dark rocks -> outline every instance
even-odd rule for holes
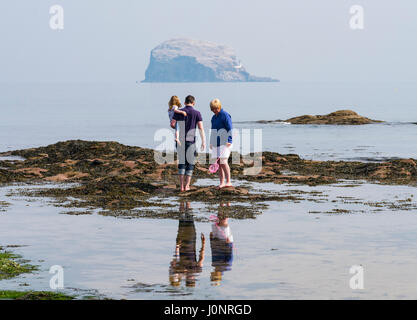
[[[262,120],[256,121],[256,123],[265,124],[274,123],[285,122],[298,125],[306,124],[325,125],[360,125],[376,123],[381,123],[384,121],[377,120],[373,120],[359,115],[355,112],[350,110],[341,110],[334,112],[327,115],[304,115],[295,117],[285,120]]]
[[[218,199],[224,200],[227,199],[235,199],[243,197],[249,197],[249,190],[244,188],[238,187],[229,187],[218,189],[215,187],[202,187],[180,194],[181,198],[185,198],[200,199],[204,200],[211,199],[209,200]]]
[[[293,124],[315,124],[338,125],[361,125],[365,124],[378,123],[383,122],[378,120],[372,120],[368,118],[360,116],[356,112],[349,110],[341,110],[325,115],[317,115],[315,116],[307,115],[291,118],[284,121]]]
[[[256,203],[266,201],[297,200],[280,195],[260,193],[247,188],[239,187],[218,190],[214,187],[194,187],[190,192],[180,193],[176,184],[178,180],[176,163],[159,165],[155,163],[153,150],[127,146],[114,142],[96,142],[76,140],[63,142],[44,147],[11,152],[27,159],[13,162],[0,161],[0,183],[23,182],[76,182],[77,184],[69,188],[48,188],[35,191],[26,195],[31,196],[49,197],[61,202],[67,207],[100,208],[107,210],[128,210],[140,207],[164,207],[164,204],[156,204],[151,198],[166,199],[172,197],[186,201],[216,202],[223,201],[232,201]],[[389,184],[398,184],[417,185],[417,161],[413,159],[404,159],[381,162],[323,161],[305,160],[294,154],[284,155],[272,152],[263,152],[262,157],[262,172],[252,176],[243,174],[244,168],[251,166],[243,163],[231,165],[233,179],[258,182],[285,183],[307,185],[317,185],[334,183],[340,180],[364,180]],[[194,178],[216,178],[207,172],[207,165],[197,164]]]

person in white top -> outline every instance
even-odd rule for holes
[[[211,273],[210,277],[212,285],[220,285],[223,277],[223,272],[231,270],[233,261],[234,240],[230,226],[229,226],[227,214],[219,212],[217,218],[213,223],[212,227],[212,231],[210,234],[210,245],[212,253],[212,266],[214,269]],[[225,205],[230,207],[230,202]],[[224,208],[224,203],[219,206]]]

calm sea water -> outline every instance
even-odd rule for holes
[[[254,184],[254,188],[278,192],[292,190],[324,192],[317,200],[272,202],[255,220],[228,220],[234,240],[233,260],[220,276],[214,262],[209,236],[213,223],[196,222],[185,232],[190,239],[196,237],[197,251],[200,246],[200,233],[204,233],[207,239],[205,259],[201,272],[195,275],[195,286],[171,286],[169,278],[177,237],[184,232],[178,220],[124,219],[97,215],[75,216],[60,214],[64,209],[51,206],[46,199],[28,199],[8,195],[13,186],[0,188],[0,199],[11,203],[6,212],[0,212],[1,245],[25,245],[14,250],[41,267],[39,272],[0,282],[0,289],[33,290],[49,290],[49,267],[60,264],[65,270],[65,292],[86,294],[92,289],[113,298],[142,299],[251,299],[341,298],[346,299],[375,298],[416,298],[416,211],[400,209],[405,202],[416,208],[416,187],[366,184],[352,187],[350,181],[347,186],[334,185],[314,187],[265,184]],[[383,124],[360,126],[297,126],[281,124],[267,125],[236,123],[237,128],[263,129],[263,150],[297,154],[310,159],[379,159],[397,157],[417,157],[417,124],[416,94],[417,84],[332,84],[294,83],[242,84],[28,85],[0,85],[0,151],[4,151],[45,145],[68,139],[111,140],[131,145],[155,148],[154,134],[158,129],[168,128],[167,101],[171,95],[195,94],[207,128],[211,115],[208,106],[210,99],[219,97],[235,122],[282,119],[303,114],[324,114],[340,109],[350,108],[367,117],[388,121]],[[354,291],[349,288],[350,268],[353,264],[365,267],[365,290]],[[184,206],[190,206],[188,212],[195,217],[208,217],[216,213],[197,202],[182,204],[173,200],[181,213]],[[214,185],[217,181],[199,180],[200,185]],[[386,202],[381,208],[372,205],[377,201]],[[339,209],[346,210],[351,214],[335,214]]]
[[[167,113],[167,102],[171,95],[185,96],[192,93],[197,99],[197,107],[202,113],[206,128],[210,125],[211,113],[208,106],[211,99],[218,96],[235,122],[278,119],[284,119],[303,114],[326,114],[336,110],[349,108],[367,117],[388,121],[387,123],[363,126],[300,126],[280,124],[267,125],[236,123],[235,128],[263,129],[263,150],[276,151],[282,153],[296,153],[308,159],[379,159],[395,157],[417,157],[417,125],[409,123],[417,121],[417,84],[403,83],[384,84],[314,83],[282,83],[135,84],[124,84],[8,85],[0,84],[0,151],[45,145],[68,139],[113,140],[126,144],[154,148],[160,144],[154,140],[155,131],[169,127]]]
[[[60,213],[66,210],[48,205],[45,201],[13,197],[6,199],[12,204],[6,213],[0,213],[1,244],[24,245],[13,250],[41,267],[39,272],[0,282],[0,289],[22,290],[26,289],[49,290],[49,268],[54,265],[63,266],[65,273],[65,292],[84,295],[85,291],[93,289],[109,297],[131,299],[358,299],[416,299],[417,237],[415,230],[417,219],[415,212],[395,209],[370,207],[366,201],[402,201],[410,197],[417,198],[417,189],[405,186],[382,186],[365,184],[354,188],[331,186],[307,187],[267,184],[257,187],[278,191],[293,190],[323,192],[329,201],[274,202],[255,219],[240,220],[229,219],[228,223],[233,237],[233,254],[226,268],[217,268],[209,235],[212,230],[212,223],[193,222],[187,218],[193,226],[184,229],[178,220],[143,219],[126,219],[96,215],[73,216]],[[201,270],[194,275],[194,286],[186,286],[184,276],[179,286],[172,286],[169,277],[178,237],[181,232],[184,244],[187,239],[196,238],[195,252],[197,256],[201,245],[200,234],[204,233],[206,238],[205,255]],[[204,207],[203,203],[194,202],[187,204],[177,203],[179,212],[184,213],[184,207],[195,217],[208,217],[216,213]],[[364,290],[352,290],[349,285],[352,275],[348,272],[353,265],[362,265],[364,269]],[[312,211],[328,211],[334,209],[354,210],[351,214],[319,214]],[[1,199],[9,192],[9,188],[0,188]],[[341,203],[342,198],[351,197],[351,203]],[[200,184],[213,184],[213,181],[201,181]],[[217,278],[212,277],[217,270]],[[31,287],[23,286],[27,282]]]

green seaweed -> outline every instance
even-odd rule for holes
[[[23,260],[21,256],[5,250],[0,246],[0,280],[9,279],[25,273],[30,273],[34,271],[38,270],[37,266],[29,265],[27,260]]]
[[[0,300],[73,300],[74,297],[61,293],[57,292],[39,291],[0,291]]]

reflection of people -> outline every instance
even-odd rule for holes
[[[232,145],[232,128],[233,130],[232,120],[230,114],[223,110],[219,99],[215,99],[210,102],[210,109],[214,114],[211,120],[211,127],[210,148],[212,152],[211,158],[219,160],[219,178],[220,182],[218,188],[230,187],[232,186],[230,168],[228,163],[228,159],[231,153]]]
[[[196,274],[201,273],[203,265],[205,252],[205,239],[204,234],[201,234],[202,247],[200,249],[198,258],[197,260],[196,247],[196,231],[193,216],[187,212],[190,208],[190,204],[188,201],[185,206],[182,202],[179,210],[183,212],[180,217],[174,257],[170,264],[169,273],[169,279],[172,286],[180,286],[182,279],[185,279],[186,287],[194,287],[196,282]]]
[[[210,234],[210,243],[212,254],[212,265],[214,268],[211,274],[211,280],[213,285],[220,285],[224,271],[230,271],[232,266],[233,260],[233,236],[228,222],[228,218],[226,214],[219,212],[217,219],[212,226],[212,231]],[[229,202],[226,206],[230,206]],[[224,206],[222,203],[220,207]]]

